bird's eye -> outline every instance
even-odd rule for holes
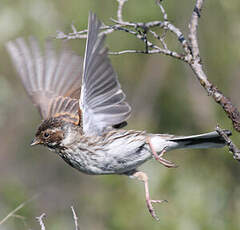
[[[45,132],[44,135],[45,138],[49,137],[50,134],[47,132]]]

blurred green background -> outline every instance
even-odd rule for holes
[[[78,30],[86,28],[89,10],[96,13],[100,19],[109,25],[111,16],[116,18],[116,0],[20,0],[16,1],[1,0],[0,5],[0,164],[0,220],[21,203],[29,199],[36,194],[40,194],[38,198],[28,204],[16,214],[25,218],[13,217],[0,226],[0,230],[31,229],[41,228],[34,218],[45,212],[47,216],[45,222],[47,229],[55,230],[62,229],[75,229],[70,206],[74,206],[78,216],[81,229],[115,230],[140,229],[190,230],[207,229],[240,229],[240,189],[239,180],[240,164],[233,160],[227,149],[199,150],[187,150],[171,152],[166,156],[180,166],[175,169],[167,169],[153,160],[145,164],[142,168],[150,176],[150,191],[153,199],[166,199],[170,202],[155,206],[161,221],[157,222],[152,219],[148,212],[145,204],[143,184],[123,176],[90,176],[81,174],[67,165],[56,155],[42,147],[30,148],[29,144],[34,134],[40,118],[24,91],[4,47],[5,42],[20,36],[34,35],[42,41],[47,37],[56,35],[57,30],[70,32],[70,25],[73,21]],[[119,56],[111,56],[112,62],[133,109],[128,129],[145,129],[149,132],[170,133],[186,135],[214,130],[217,123],[224,128],[231,129],[231,123],[223,112],[212,100],[199,85],[188,66],[169,57],[158,55],[145,55],[128,54]],[[210,0],[205,2],[200,24],[199,36],[201,53],[205,70],[211,80],[239,107],[240,67],[240,1]],[[161,13],[154,1],[129,0],[124,9],[124,19],[131,21],[145,21],[162,19]],[[170,20],[186,34],[187,26],[195,1],[183,0],[174,0],[163,2]],[[119,31],[108,36],[107,43],[112,51],[127,49],[142,49],[142,44],[129,35]],[[69,41],[75,51],[83,55],[85,40]],[[169,36],[170,47],[176,48],[175,40]],[[239,134],[234,133],[234,141],[238,144]]]

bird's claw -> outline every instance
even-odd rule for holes
[[[159,217],[157,216],[153,206],[152,204],[154,203],[158,203],[169,202],[166,200],[154,200],[148,199],[150,200],[146,200],[148,209],[152,217],[158,221],[159,221]]]
[[[166,167],[170,168],[174,168],[179,167],[176,164],[170,161],[165,159],[164,157],[163,159],[163,155],[166,153],[168,146],[165,146],[162,150],[159,155],[157,154],[152,145],[150,139],[148,139],[148,142],[151,150],[155,159],[159,162]]]
[[[165,159],[165,158],[158,156],[156,156],[155,159],[166,167],[171,168],[177,168],[178,166],[174,163],[170,161]]]
[[[158,221],[159,221],[159,219],[155,212],[153,205],[153,203],[160,203],[167,202],[167,200],[154,200],[150,199],[148,183],[148,178],[146,174],[146,173],[139,171],[135,171],[132,175],[132,177],[137,179],[143,182],[144,182],[145,192],[145,198],[148,210],[152,217]]]

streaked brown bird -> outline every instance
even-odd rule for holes
[[[164,202],[161,200],[150,200],[148,185],[148,176],[143,172],[137,171],[138,167],[148,160],[153,158],[167,167],[175,167],[175,164],[163,158],[164,152],[181,148],[208,148],[223,147],[226,142],[215,132],[191,136],[177,136],[165,134],[149,134],[144,131],[126,130],[122,129],[130,115],[131,109],[126,101],[125,97],[107,54],[108,50],[104,46],[105,35],[98,35],[101,23],[94,14],[89,13],[88,32],[84,60],[65,47],[57,54],[51,41],[47,41],[44,54],[42,54],[35,38],[30,37],[28,44],[21,38],[8,42],[6,46],[23,84],[32,101],[39,111],[43,119],[37,130],[35,137],[31,145],[41,144],[56,152],[61,158],[74,168],[82,172],[93,175],[114,174],[128,175],[144,182],[147,207],[153,217],[158,219],[152,204]],[[230,135],[230,131],[225,132]]]

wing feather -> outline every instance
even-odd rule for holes
[[[62,119],[67,119],[67,120],[76,124],[79,124],[79,114],[78,116],[79,101],[78,99],[74,99],[67,97],[66,97],[59,96],[55,98],[49,103],[51,104],[50,107],[51,107],[50,112],[50,117],[57,117],[61,116]]]
[[[76,100],[73,98],[79,98],[79,94],[81,85],[82,65],[82,58],[71,52],[65,44],[57,54],[52,42],[51,40],[46,40],[44,53],[42,53],[37,40],[33,37],[30,36],[27,43],[23,38],[19,38],[14,41],[10,41],[5,45],[10,55],[25,89],[33,102],[38,109],[43,119],[49,118],[56,113],[62,113],[71,111],[75,115],[78,111],[78,107],[76,107]]]
[[[85,135],[100,135],[114,126],[119,125],[122,123],[125,124],[130,115],[131,109],[127,102],[124,101],[126,97],[122,90],[117,78],[117,75],[114,70],[108,57],[108,49],[104,47],[105,35],[98,36],[101,23],[97,18],[95,14],[89,13],[88,34],[86,46],[83,69],[82,85],[80,101],[80,106],[82,111],[83,121],[83,130]]]

